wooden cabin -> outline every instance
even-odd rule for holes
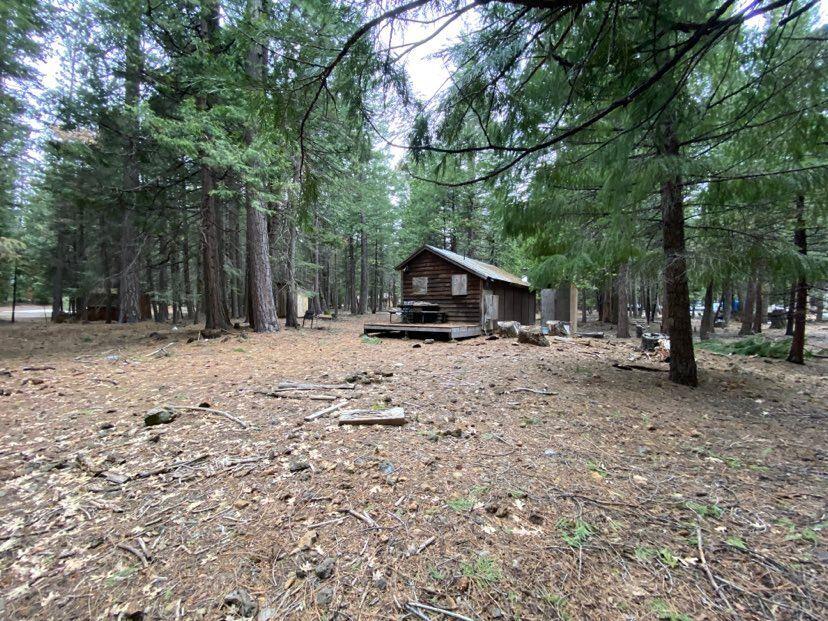
[[[410,314],[402,320],[396,318],[402,332],[445,332],[439,326],[445,326],[451,338],[479,335],[483,329],[490,329],[496,321],[514,320],[526,325],[534,325],[536,314],[536,296],[524,280],[496,266],[430,245],[424,245],[395,267],[402,273],[402,308],[421,305],[435,310],[427,311],[427,321],[411,321]],[[377,329],[384,324],[372,323],[365,325],[365,331],[388,332],[394,325],[395,317],[389,313],[389,324],[385,324],[385,329]]]

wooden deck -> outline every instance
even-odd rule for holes
[[[450,339],[458,339],[474,337],[483,334],[480,324],[452,323],[414,323],[364,322],[364,334],[385,335],[401,335],[414,338],[428,338],[432,336],[446,336]]]

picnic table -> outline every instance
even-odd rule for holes
[[[401,323],[444,323],[448,320],[446,313],[440,311],[440,306],[435,303],[414,301],[414,302],[402,302],[399,309],[391,309],[389,312],[389,323],[393,322],[393,316],[399,313]]]

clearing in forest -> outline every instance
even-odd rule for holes
[[[360,320],[344,319],[319,328],[258,335],[235,331],[220,339],[190,342],[197,328],[29,323],[0,326],[2,408],[0,412],[0,617],[11,619],[207,619],[247,617],[262,619],[825,619],[825,515],[826,378],[823,360],[798,367],[781,361],[698,352],[702,384],[696,389],[670,384],[665,373],[614,368],[634,356],[635,341],[584,339],[555,340],[550,348],[516,345],[514,339],[438,342],[415,348],[411,340],[362,338]],[[346,399],[348,409],[403,407],[409,422],[402,426],[338,426],[335,411],[306,423],[304,417]],[[202,410],[178,410],[171,424],[144,426],[146,410],[166,404],[209,407],[239,420]],[[283,381],[323,384],[356,383],[355,388],[270,393]]]

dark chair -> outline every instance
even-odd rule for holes
[[[316,316],[312,310],[308,310],[304,313],[303,317],[302,326],[303,328],[305,325],[305,321],[309,319],[310,319],[311,323],[311,328],[313,328],[313,324],[315,317]]]

